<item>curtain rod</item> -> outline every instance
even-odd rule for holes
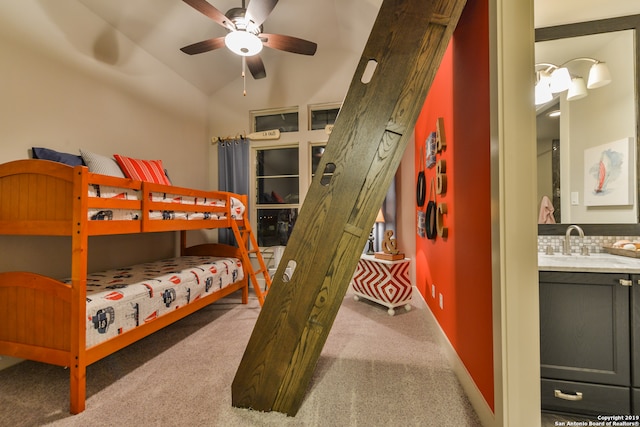
[[[241,140],[243,141],[247,140],[246,135],[244,134],[236,134],[235,136],[231,136],[221,137],[220,136],[216,137],[212,137],[211,142],[213,144],[220,142],[225,142]]]

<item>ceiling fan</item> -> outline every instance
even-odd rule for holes
[[[266,77],[264,64],[259,54],[263,46],[293,53],[313,56],[316,52],[317,44],[303,39],[285,35],[262,33],[262,24],[268,17],[278,2],[278,0],[251,0],[245,9],[245,0],[242,0],[242,7],[230,9],[225,15],[205,0],[182,0],[186,3],[226,29],[229,33],[223,37],[212,38],[183,47],[179,50],[190,55],[211,51],[225,46],[233,52],[243,57],[243,66],[245,61],[254,79],[260,79]]]

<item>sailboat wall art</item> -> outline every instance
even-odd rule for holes
[[[585,206],[620,206],[633,204],[633,196],[634,174],[632,167],[634,155],[633,138],[626,138],[590,148],[584,150],[584,200]]]

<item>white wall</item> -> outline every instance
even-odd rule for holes
[[[182,186],[206,188],[208,172],[207,152],[206,97],[161,64],[123,38],[114,37],[118,53],[127,52],[127,60],[109,63],[90,56],[81,48],[69,50],[68,55],[61,55],[51,50],[45,41],[39,45],[6,23],[0,26],[0,118],[0,162],[28,158],[31,146],[43,146],[61,151],[75,153],[81,148],[107,155],[119,153],[142,158],[162,159],[174,183]],[[2,235],[0,239],[0,271],[27,270],[62,278],[69,274],[69,252],[65,248],[67,239],[54,237],[19,237]],[[174,252],[175,237],[173,233],[159,233],[142,236],[116,236],[92,238],[89,269],[94,270],[169,256]],[[84,20],[92,32],[106,24],[87,12],[71,18]]]
[[[634,37],[632,31],[621,32],[609,43],[593,54],[595,57],[607,63],[612,73],[612,82],[608,85],[597,89],[589,90],[589,95],[585,98],[571,102],[561,99],[562,116],[560,121],[561,143],[561,192],[563,223],[636,223],[638,218],[637,210],[635,180],[635,151],[627,160],[631,162],[622,166],[630,169],[629,183],[631,192],[630,204],[615,206],[585,206],[585,194],[593,189],[585,186],[585,172],[584,155],[585,149],[631,137],[634,145],[636,136],[636,104],[635,93],[628,87],[633,87],[635,79],[633,54],[634,50]],[[571,193],[579,193],[579,205],[571,205]]]

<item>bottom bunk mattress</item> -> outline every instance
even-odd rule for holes
[[[240,259],[205,256],[185,256],[153,262],[87,275],[86,342],[87,348],[153,320],[169,312],[245,278]]]

